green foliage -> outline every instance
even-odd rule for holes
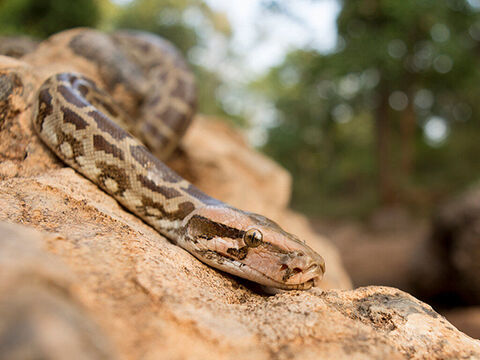
[[[267,95],[279,112],[279,122],[271,129],[264,149],[294,174],[293,206],[303,210],[332,215],[356,215],[366,213],[375,205],[396,202],[429,208],[437,200],[477,179],[480,175],[475,156],[480,150],[480,143],[474,134],[479,132],[480,109],[478,100],[480,77],[480,14],[465,0],[345,0],[337,21],[339,37],[337,50],[326,55],[313,51],[299,50],[290,54],[283,63],[252,86]],[[432,118],[439,125],[449,130],[449,136],[442,141],[428,137]]]
[[[182,14],[187,6],[193,6],[193,1],[147,0],[137,0],[125,7],[118,19],[116,25],[119,28],[138,29],[158,34],[168,39],[179,47],[185,53],[199,42],[198,36],[194,29],[187,26],[182,22]],[[199,5],[197,0],[195,5]]]
[[[58,0],[4,0],[0,2],[0,32],[3,34],[25,34],[41,38],[46,37],[54,33],[69,28],[81,26],[88,26],[93,27],[97,25],[100,19],[100,15],[97,4],[95,0],[76,0],[72,1]]]

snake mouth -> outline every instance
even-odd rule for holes
[[[265,274],[258,270],[248,267],[248,270],[256,275],[257,279],[250,279],[263,285],[272,287],[283,290],[307,290],[312,288],[315,284],[319,282],[320,278],[319,277],[315,277],[308,280],[306,282],[294,284],[289,284],[278,281]]]
[[[195,251],[193,254],[203,262],[213,267],[231,274],[260,284],[266,286],[284,290],[308,290],[321,280],[321,276],[315,276],[302,283],[298,283],[290,284],[278,281],[268,275],[257,269],[253,268],[246,264],[234,259],[222,256],[214,251],[209,250],[205,251]]]
[[[311,279],[303,283],[297,284],[285,284],[279,283],[278,287],[279,289],[288,290],[307,290],[312,288],[315,284],[315,279]]]

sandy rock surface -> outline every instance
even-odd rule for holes
[[[115,218],[111,215],[84,220],[84,224],[78,224],[78,219],[91,210],[83,201],[63,203],[54,195],[52,200],[43,199],[31,206],[54,206],[61,212],[73,207],[75,220],[56,228],[57,235],[24,234],[25,230],[12,225],[0,224],[0,238],[9,240],[0,242],[1,298],[0,343],[9,345],[0,349],[9,355],[24,348],[23,344],[40,343],[30,351],[41,351],[46,358],[56,359],[57,351],[74,349],[88,358],[103,358],[148,359],[308,359],[329,358],[333,359],[480,358],[480,342],[461,333],[429,306],[394,288],[368,287],[355,290],[320,290],[286,292],[272,296],[266,296],[255,292],[227,276],[221,276],[169,243],[159,240],[154,232],[142,223],[127,225],[123,216]],[[11,324],[31,330],[24,342],[10,344]],[[25,190],[30,192],[36,187],[46,186],[40,182]],[[67,237],[60,235],[68,227],[71,234]],[[136,241],[130,237],[137,233],[143,236]],[[119,231],[112,240],[109,231]]]
[[[349,290],[350,282],[332,245],[312,232],[304,218],[285,209],[289,194],[290,177],[274,163],[248,148],[238,135],[224,125],[201,117],[185,139],[183,151],[170,162],[181,173],[212,195],[248,210],[259,211],[281,222],[285,228],[299,235],[327,259],[327,275],[321,288],[280,293],[274,296],[266,296],[249,283],[219,272],[201,263],[179,247],[174,246],[135,216],[125,211],[110,197],[90,182],[62,164],[43,145],[30,130],[32,88],[44,74],[38,75],[32,65],[2,57],[0,63],[0,221],[26,225],[43,233],[25,236],[23,230],[4,225],[0,226],[0,239],[11,239],[0,243],[0,312],[5,315],[0,318],[0,359],[11,349],[23,349],[12,345],[21,336],[9,337],[9,324],[24,324],[32,334],[25,341],[39,343],[37,357],[56,359],[54,346],[68,345],[65,350],[106,358],[137,359],[330,359],[480,358],[480,343],[461,333],[427,305],[396,289],[383,287],[371,287]],[[48,334],[62,333],[62,342],[56,342]],[[18,304],[25,304],[20,313],[14,309]],[[52,346],[45,353],[44,341]]]
[[[41,249],[46,243],[46,237],[38,232],[18,225],[0,222],[0,358],[12,360],[37,359],[65,359],[65,354],[70,354],[69,358],[78,360],[115,358],[114,352],[106,337],[95,322],[88,315],[76,295],[75,286],[75,276],[56,257]]]

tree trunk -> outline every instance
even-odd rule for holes
[[[407,189],[403,188],[408,185],[411,178],[414,163],[415,149],[415,137],[416,119],[412,94],[408,94],[409,101],[406,109],[402,112],[400,120],[401,138],[401,174],[400,178],[402,182],[402,193]]]
[[[376,141],[378,186],[378,190],[380,205],[388,205],[393,203],[395,199],[394,187],[392,182],[391,163],[391,136],[392,138],[391,120],[389,116],[388,91],[383,86],[383,91],[380,92],[381,100],[376,113],[375,125],[376,129]]]

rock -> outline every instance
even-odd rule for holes
[[[79,303],[88,310],[88,317],[96,320],[113,343],[121,358],[134,359],[176,358],[197,359],[205,358],[240,359],[307,359],[330,358],[340,359],[363,358],[373,359],[432,358],[480,358],[480,343],[461,333],[427,305],[396,289],[384,287],[368,287],[351,291],[314,289],[309,291],[296,291],[267,296],[255,293],[228,276],[224,276],[200,263],[180,249],[160,239],[148,226],[132,218],[128,225],[125,220],[132,216],[125,213],[114,218],[115,212],[94,218],[94,203],[108,205],[108,199],[99,198],[89,204],[84,201],[67,200],[66,193],[59,191],[50,198],[36,199],[33,189],[47,186],[44,178],[25,190],[33,196],[22,207],[25,214],[37,214],[29,219],[33,224],[48,229],[58,217],[53,215],[70,209],[68,222],[54,225],[55,236],[42,237],[41,244],[66,263],[77,279],[74,286],[68,285],[71,277],[63,267],[52,264],[50,257],[17,234],[10,246],[20,248],[12,252],[1,248],[2,300],[21,308],[22,312],[10,310],[0,318],[18,325],[26,320],[36,337],[46,331],[35,314],[51,315],[66,314],[68,322],[61,327],[61,345],[74,343],[68,330],[74,326],[76,318],[56,303],[50,304],[45,298],[57,294],[68,299],[69,289],[77,295],[64,305]],[[34,287],[34,294],[19,290],[32,283],[38,287],[37,278],[44,278],[47,290],[44,295]],[[5,356],[4,347],[0,346],[0,358],[13,358]],[[0,238],[10,238],[1,227]],[[79,355],[95,358],[81,349]],[[5,289],[5,273],[11,285]],[[85,337],[93,331],[84,326]],[[61,170],[62,176],[67,177],[71,171]],[[50,305],[45,310],[41,306],[45,301]],[[94,339],[99,342],[99,334],[94,331]],[[43,209],[44,214],[38,214],[38,206]],[[17,345],[16,349],[33,349]],[[68,184],[63,184],[64,191],[68,191]],[[47,209],[57,209],[49,214]],[[69,230],[69,236],[61,236]],[[34,347],[33,352],[43,349]]]
[[[16,74],[15,79],[0,76],[0,93],[4,102],[0,129],[0,220],[24,224],[49,234],[38,239],[41,248],[35,258],[54,257],[55,261],[29,261],[32,276],[12,281],[0,297],[11,304],[21,304],[20,299],[35,301],[34,292],[15,294],[25,281],[43,276],[41,269],[48,264],[52,280],[35,284],[40,304],[26,303],[21,312],[9,311],[0,317],[11,323],[43,324],[37,320],[35,307],[51,303],[41,313],[56,319],[39,327],[31,325],[33,335],[28,340],[40,338],[53,322],[65,330],[58,335],[69,348],[84,346],[75,355],[93,358],[98,354],[111,358],[108,342],[121,359],[247,359],[390,358],[480,358],[480,343],[459,332],[427,305],[398,290],[384,287],[371,287],[348,291],[350,281],[333,246],[313,233],[304,218],[285,209],[289,194],[289,176],[273,162],[249,149],[237,134],[224,125],[206,118],[200,118],[185,140],[182,151],[171,163],[184,175],[215,196],[249,210],[259,211],[281,222],[284,227],[300,235],[327,260],[327,275],[321,287],[303,291],[282,292],[273,296],[264,295],[249,283],[210,268],[167,240],[135,216],[125,211],[110,197],[90,182],[62,164],[39,141],[30,128],[31,106],[27,88],[46,75],[37,73],[36,67],[0,57],[0,75]],[[34,347],[32,357],[55,358],[55,352],[44,354],[44,347]],[[0,359],[10,354],[9,341],[0,342]],[[9,277],[17,271],[10,267],[0,271],[0,275]],[[31,248],[36,247],[16,238],[16,242]],[[84,312],[83,323],[78,319],[77,312]],[[70,329],[78,329],[84,336],[77,340],[77,332]],[[12,348],[23,350],[25,345]],[[69,319],[63,323],[63,314]]]
[[[434,302],[438,300],[453,304],[467,304],[478,305],[480,301],[480,250],[480,188],[475,188],[447,202],[438,209],[432,221],[430,235],[419,246],[411,266],[411,281],[418,295]]]
[[[1,295],[0,357],[12,359],[37,358],[56,359],[67,353],[82,358],[109,358],[102,334],[88,323],[89,318],[95,319],[109,336],[121,358],[132,359],[180,358],[191,359],[271,359],[366,358],[370,359],[435,358],[480,358],[480,343],[459,332],[427,305],[396,289],[383,287],[362,288],[352,291],[328,290],[293,291],[271,296],[257,294],[239,284],[232,278],[220,275],[169,243],[161,241],[149,227],[140,222],[124,223],[123,215],[117,218],[106,215],[88,220],[84,218],[93,208],[81,201],[55,202],[63,197],[58,194],[50,205],[57,205],[59,210],[74,209],[73,220],[57,229],[57,236],[42,237],[0,225],[0,238],[11,240],[0,242]],[[65,262],[77,278],[73,284],[68,271],[40,249],[41,244]],[[55,219],[38,215],[32,222],[46,228]],[[77,315],[78,302],[88,309],[88,314]],[[67,238],[59,234],[68,228],[72,230]],[[40,199],[32,208],[47,200]],[[42,186],[40,181],[31,188]]]
[[[17,225],[0,222],[0,358],[13,360],[30,359],[64,359],[67,353],[70,359],[116,359],[106,338],[95,323],[87,314],[79,302],[75,293],[73,275],[55,257],[40,249],[46,242],[45,237],[35,231]]]

